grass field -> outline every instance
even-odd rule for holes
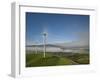
[[[72,53],[60,52],[52,53],[54,52],[47,52],[46,55],[45,59],[43,56],[43,52],[38,52],[38,54],[35,54],[35,52],[27,52],[26,55],[26,67],[32,67],[47,66],[51,66],[66,65],[76,65],[85,64],[89,64],[89,54]]]

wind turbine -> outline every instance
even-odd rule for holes
[[[36,55],[38,51],[37,48],[37,42],[35,42],[35,49]]]
[[[46,45],[47,37],[48,33],[47,32],[43,32],[43,40],[44,46],[43,50],[44,54],[43,52],[43,56],[45,59],[46,51]]]

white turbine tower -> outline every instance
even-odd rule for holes
[[[43,40],[44,46],[43,50],[44,54],[43,52],[43,56],[45,59],[46,51],[46,46],[47,36],[47,32],[43,32]]]
[[[35,42],[35,51],[36,55],[38,51],[37,48],[37,42]]]

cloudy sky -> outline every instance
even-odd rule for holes
[[[36,13],[26,12],[26,45],[32,45],[36,43],[41,44],[43,43],[43,38],[42,34],[43,32],[47,32],[48,34],[47,42],[48,44],[52,43],[50,44],[57,43],[70,43],[76,45],[76,44],[81,45],[88,45],[89,41],[89,16],[87,15],[80,15],[64,14],[58,14],[42,13]]]

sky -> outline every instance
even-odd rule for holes
[[[80,42],[80,45],[85,43],[88,44],[89,36],[89,15],[83,15],[67,14],[62,14],[40,13],[26,12],[26,45],[42,44],[43,44],[43,37],[42,33],[45,32],[47,32],[48,33],[47,38],[47,42],[48,44],[52,43],[50,44],[57,43],[64,43],[77,42],[75,41]]]

